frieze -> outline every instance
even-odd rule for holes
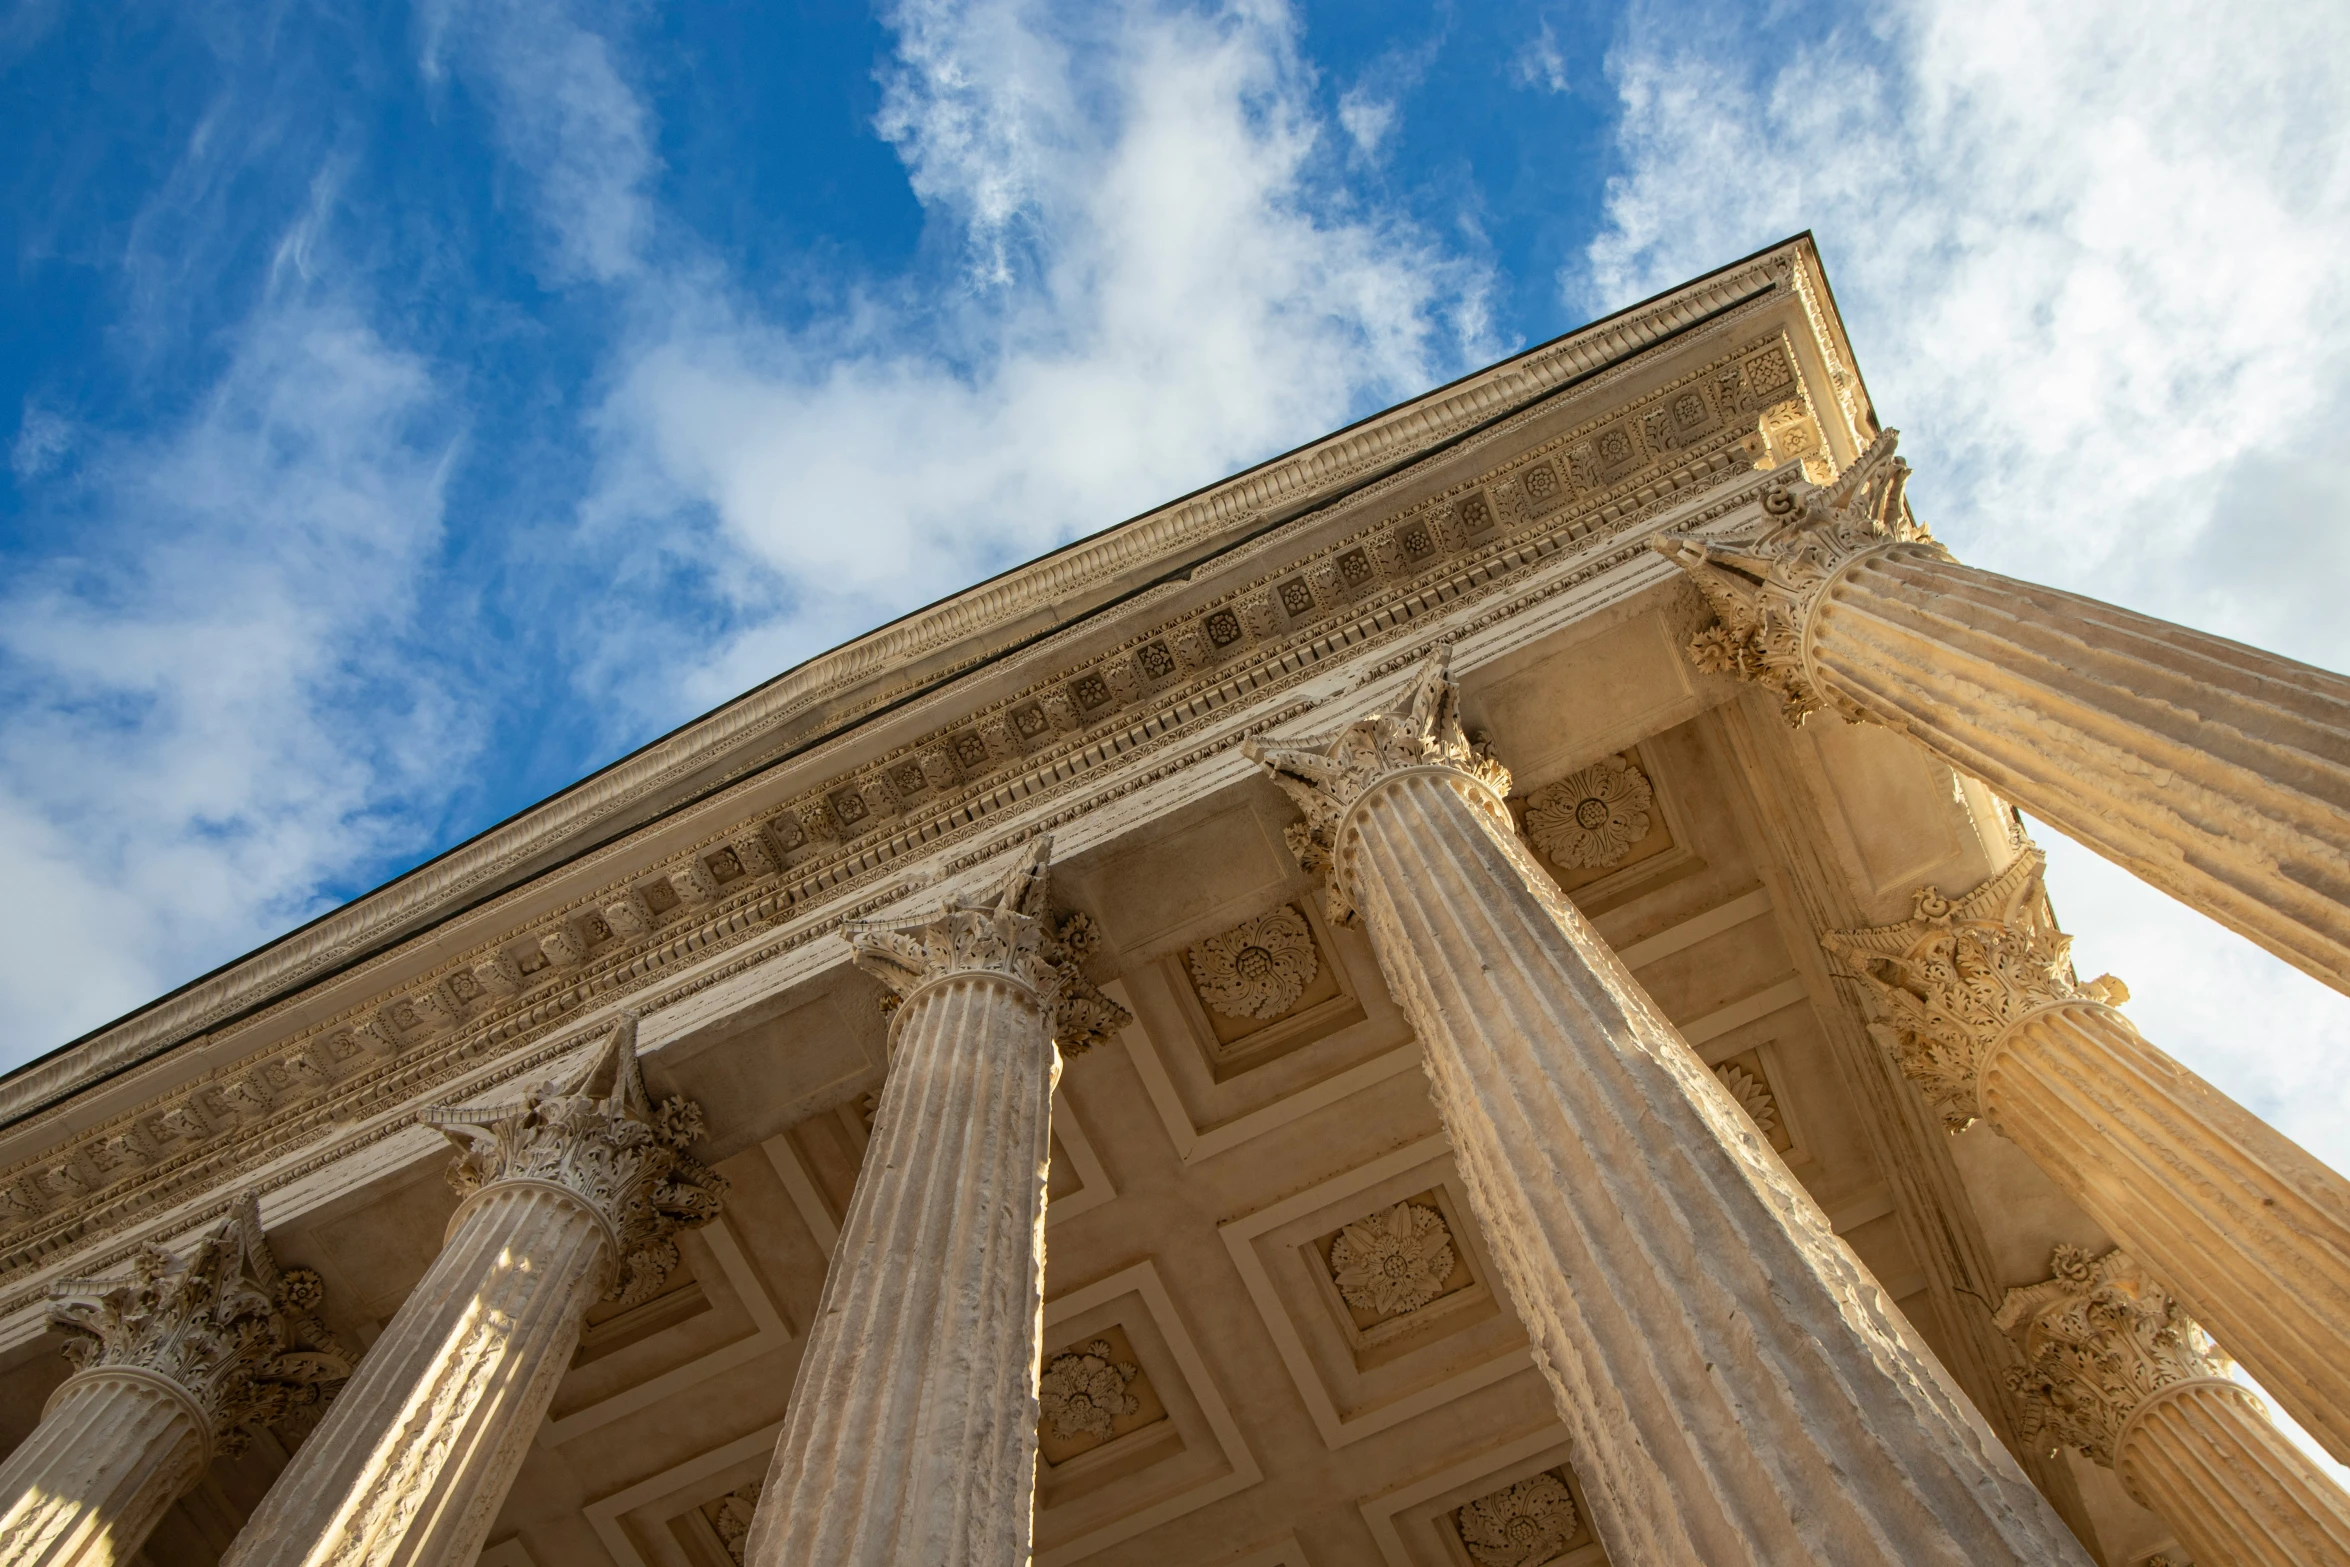
[[[1772,331],[1624,406],[1513,455],[1486,471],[1138,633],[1111,649],[702,840],[401,988],[167,1094],[0,1177],[0,1279],[134,1223],[137,1216],[347,1124],[377,1116],[620,997],[789,922],[792,948],[894,899],[903,887],[872,891],[902,858],[971,835],[992,839],[954,856],[974,864],[1009,841],[983,831],[986,818],[1066,790],[1107,767],[1206,727],[1228,708],[1299,683],[1323,658],[1408,634],[1408,625],[1577,548],[1600,544],[1689,490],[1751,473],[1743,446],[1779,384],[1749,368],[1775,354],[1793,380],[1792,345]],[[1576,452],[1598,453],[1612,431],[1635,443],[1645,461],[1618,474],[1573,468]],[[1557,592],[1637,554],[1638,541],[1600,551]],[[811,924],[797,909],[867,892]],[[1490,434],[1497,445],[1542,412],[1531,408]],[[1239,553],[1278,557],[1281,541],[1267,538]],[[1402,473],[1369,488],[1371,498],[1412,482]],[[1692,393],[1710,400],[1702,415],[1674,407]],[[1231,734],[1192,755],[1213,755],[1241,738]],[[757,942],[762,961],[784,946]]]
[[[410,877],[103,1032],[64,1058],[29,1068],[0,1089],[0,1115],[26,1116],[92,1080],[148,1060],[159,1045],[188,1042],[223,1019],[270,1003],[417,917],[451,904],[603,820],[725,759],[722,785],[770,763],[776,751],[750,745],[829,701],[853,718],[895,700],[899,692],[870,690],[873,679],[1133,569],[1320,494],[1398,453],[1485,429],[1508,408],[1606,380],[1609,367],[1696,323],[1735,316],[1793,283],[1805,283],[1815,262],[1807,246],[1797,243],[1686,287],[1629,316],[1595,326],[1290,457],[1282,458],[834,650],[699,721],[686,732],[613,766],[512,824],[431,863]],[[953,673],[990,654],[976,650],[933,673]]]

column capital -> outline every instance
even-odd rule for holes
[[[1090,916],[1079,912],[1056,920],[1047,897],[1051,837],[1033,839],[999,881],[977,896],[951,895],[932,913],[899,920],[853,922],[844,929],[858,967],[882,980],[901,1001],[931,983],[959,974],[993,974],[1031,990],[1049,1018],[1052,1038],[1066,1056],[1103,1044],[1133,1019],[1083,975],[1083,963],[1098,944],[1099,934]]]
[[[683,1152],[703,1134],[700,1106],[679,1096],[654,1105],[644,1085],[636,1053],[637,1015],[624,1012],[592,1055],[567,1075],[531,1087],[515,1102],[499,1105],[434,1107],[420,1117],[440,1130],[461,1150],[448,1175],[451,1186],[468,1199],[506,1182],[538,1182],[562,1187],[585,1201],[608,1224],[615,1244],[606,1298],[633,1305],[651,1297],[677,1264],[676,1231],[708,1222],[719,1211],[728,1182]]]
[[[1265,767],[1305,815],[1286,831],[1287,844],[1307,871],[1327,877],[1331,917],[1343,923],[1352,919],[1355,901],[1342,870],[1339,838],[1347,812],[1380,782],[1401,773],[1441,769],[1457,772],[1489,792],[1497,802],[1510,792],[1510,774],[1481,740],[1468,736],[1459,722],[1458,688],[1450,673],[1451,645],[1441,643],[1427,656],[1404,691],[1387,706],[1324,737],[1288,744],[1247,741],[1244,753]]]
[[[1895,545],[1919,544],[1946,560],[1948,553],[1910,513],[1903,498],[1909,465],[1894,454],[1899,432],[1886,429],[1844,473],[1825,486],[1799,479],[1765,490],[1762,519],[1741,533],[1720,537],[1666,531],[1650,539],[1651,547],[1688,572],[1717,616],[1717,623],[1695,634],[1688,648],[1693,662],[1705,672],[1731,674],[1778,692],[1788,721],[1798,724],[1812,712],[1834,705],[1856,722],[1862,715],[1837,701],[1811,671],[1805,644],[1812,615],[1829,582],[1852,561]]]
[[[1995,1046],[2019,1020],[2064,1001],[2111,1005],[2127,999],[2127,988],[2109,974],[2083,984],[2075,977],[2070,960],[2071,938],[2058,928],[2043,889],[2045,855],[2029,847],[2004,870],[1955,901],[1931,885],[1917,889],[1913,917],[1897,924],[1823,935],[1822,945],[1865,985],[1885,1021],[1870,1025],[1953,1130],[1963,1129],[1984,1111],[1978,1087],[1981,1070]]]
[[[2019,1438],[2071,1446],[2109,1468],[2131,1420],[2162,1390],[2186,1383],[2227,1378],[2231,1364],[2173,1297],[2119,1248],[2094,1257],[2083,1249],[2061,1244],[2052,1253],[2050,1280],[2009,1290],[1993,1319],[2021,1348],[2026,1364],[2010,1369],[2007,1380],[2020,1399]]]
[[[65,1279],[50,1286],[49,1322],[70,1336],[66,1351],[79,1377],[116,1369],[142,1372],[168,1379],[203,1414],[208,1450],[231,1456],[249,1444],[252,1426],[277,1422],[298,1409],[319,1406],[349,1377],[354,1357],[314,1315],[324,1290],[317,1274],[307,1269],[279,1270],[261,1231],[256,1200],[249,1194],[182,1256],[150,1242],[136,1251],[128,1277]]]

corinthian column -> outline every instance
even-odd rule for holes
[[[1310,867],[1329,870],[1334,912],[1364,920],[1387,979],[1421,1037],[1434,1096],[1506,1288],[1578,1448],[1575,1461],[1611,1559],[1646,1564],[2083,1563],[2081,1549],[1728,1095],[1598,935],[1519,845],[1503,802],[1508,774],[1462,735],[1442,649],[1394,706],[1316,743],[1254,749],[1306,814],[1290,836]]]
[[[2119,1249],[2096,1258],[2068,1245],[2055,1250],[2050,1281],[2009,1291],[1995,1319],[2022,1348],[2026,1363],[2008,1374],[2020,1397],[2024,1440],[2071,1446],[2116,1472],[2127,1490],[2170,1526],[2200,1567],[2337,1567],[2350,1562],[2350,1499],[2277,1430],[2256,1395],[2228,1377],[2227,1361],[2166,1291]]]
[[[2350,1460],[2350,1183],[2143,1038],[2115,1005],[2128,994],[2111,976],[2080,984],[2040,884],[2044,858],[2034,849],[1961,900],[1921,888],[1911,921],[1825,937],[1824,943],[1869,989],[1885,1021],[1876,1030],[1953,1130],[1981,1116],[2016,1143],[2193,1313],[2284,1407],[2338,1457]]]
[[[1792,720],[1823,707],[1886,724],[2059,830],[2331,985],[2350,992],[2350,679],[2099,602],[1960,565],[1912,519],[1900,497],[1907,472],[1889,430],[1833,485],[1797,483],[1767,494],[1763,523],[1737,538],[1666,534],[1653,543],[1693,575],[1722,622],[1691,644],[1700,667],[1749,677],[1778,691]]]
[[[331,1393],[350,1369],[347,1354],[310,1312],[320,1299],[317,1275],[301,1269],[280,1273],[268,1249],[249,1196],[183,1258],[153,1244],[139,1248],[127,1279],[68,1279],[51,1287],[50,1323],[70,1335],[67,1353],[78,1369],[50,1398],[40,1423],[0,1469],[0,1567],[99,1567],[132,1559],[164,1512],[201,1479],[212,1457],[242,1451],[255,1424],[270,1423]]]
[[[578,1069],[498,1106],[441,1108],[424,1112],[461,1150],[449,1178],[462,1195],[440,1254],[365,1356],[340,1398],[276,1482],[224,1559],[225,1567],[366,1563],[368,1567],[463,1567],[473,1561],[576,1348],[583,1314],[598,1298],[648,1299],[676,1263],[675,1230],[715,1216],[725,1181],[680,1152],[701,1134],[699,1109],[680,1099],[651,1104],[635,1061],[636,1018],[627,1015]]]
[[[1129,1020],[1076,972],[1092,933],[1081,915],[1056,930],[1046,911],[1046,838],[984,897],[949,899],[933,916],[849,928],[856,963],[896,992],[888,1071],[864,1165],[834,1253],[780,1440],[745,1545],[752,1567],[1024,1567],[1030,1555],[1050,1105],[1063,1051],[1081,1050]]]

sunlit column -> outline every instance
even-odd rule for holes
[[[1799,481],[1767,494],[1763,519],[1733,535],[1663,534],[1655,546],[1690,572],[1721,619],[1691,645],[1700,667],[1738,674],[1776,689],[1793,719],[1820,707],[1886,724],[2052,826],[2335,987],[2350,992],[2350,678],[2096,601],[1960,565],[1911,518],[1901,497],[1906,471],[1888,431],[1842,477],[1824,488]]]
[[[1045,908],[1047,840],[1040,841],[983,897],[951,899],[933,916],[850,928],[857,963],[896,992],[890,1062],[862,1172],[836,1246],[785,1424],[745,1547],[753,1567],[1021,1567],[1028,1561],[1033,1506],[1050,1106],[1062,1048],[1084,1048],[1128,1019],[1078,975],[1076,959],[1091,933],[1079,920],[1056,927]]]
[[[2146,1040],[2114,1005],[2127,994],[2109,975],[2083,985],[2072,975],[2069,938],[2057,929],[2040,883],[2044,859],[2035,849],[1960,900],[1923,888],[1910,921],[1826,937],[1825,944],[1868,988],[1884,1021],[1877,1028],[1910,1076],[1955,1130],[1980,1115],[2016,1143],[2165,1286],[2329,1451],[2350,1459],[2350,1183]]]
[[[655,1292],[677,1259],[673,1233],[717,1214],[724,1180],[681,1153],[700,1133],[700,1111],[681,1099],[653,1106],[638,1073],[632,1015],[567,1076],[531,1089],[510,1105],[438,1109],[425,1115],[463,1149],[449,1176],[463,1196],[434,1263],[366,1354],[343,1394],[273,1486],[224,1559],[226,1567],[367,1563],[367,1567],[470,1567],[575,1352],[584,1313],[598,1298],[643,1299]]]
[[[241,1450],[250,1428],[328,1394],[349,1373],[349,1360],[311,1313],[318,1300],[317,1276],[301,1269],[280,1273],[263,1238],[255,1206],[249,1197],[182,1257],[153,1244],[139,1249],[127,1278],[65,1280],[51,1289],[51,1322],[66,1333],[77,1370],[52,1396],[37,1427],[0,1468],[0,1567],[97,1567],[133,1558],[164,1513],[201,1479],[213,1456]]]
[[[1330,872],[1334,912],[1366,924],[1384,973],[1422,1040],[1434,1096],[1506,1287],[1577,1446],[1576,1464],[1611,1559],[1641,1564],[2082,1563],[2081,1548],[1695,1053],[1518,841],[1503,801],[1508,775],[1462,735],[1442,649],[1387,708],[1316,742],[1255,748],[1306,814],[1291,839],[1309,865]]]
[[[2025,1364],[2010,1375],[2019,1396],[2023,1440],[2068,1445],[2115,1470],[2130,1494],[2162,1518],[2201,1567],[2337,1567],[2350,1562],[2350,1498],[2277,1429],[2256,1394],[2228,1377],[2226,1361],[2167,1291],[2119,1249],[2097,1258],[2070,1246],[2056,1248],[2049,1281],[2009,1291],[1996,1318],[2024,1352]]]

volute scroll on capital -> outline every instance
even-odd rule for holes
[[[855,922],[843,929],[857,966],[890,987],[892,1008],[930,984],[961,974],[993,974],[1017,984],[1033,994],[1048,1017],[1050,1037],[1064,1055],[1075,1055],[1107,1041],[1133,1020],[1128,1012],[1101,992],[1083,970],[1100,941],[1092,916],[1081,912],[1055,917],[1047,898],[1051,838],[1046,834],[1032,841],[1015,859],[1002,879],[977,896],[949,895],[935,912],[903,919]]]
[[[1512,778],[1482,739],[1466,733],[1459,720],[1459,692],[1450,672],[1451,645],[1441,643],[1429,653],[1400,697],[1380,710],[1318,738],[1287,744],[1249,740],[1244,754],[1264,767],[1304,815],[1284,833],[1290,848],[1306,871],[1326,878],[1329,913],[1335,922],[1352,923],[1356,900],[1349,881],[1346,823],[1351,811],[1382,782],[1411,772],[1444,771],[1472,784],[1502,815]]]
[[[2008,1290],[1993,1320],[2021,1349],[2026,1364],[2009,1369],[2007,1383],[2019,1397],[2020,1440],[2073,1448],[2111,1468],[2131,1423],[2158,1393],[2190,1383],[2228,1379],[2232,1363],[2166,1290],[2118,1248],[2095,1256],[2075,1246],[2059,1245],[2053,1251],[2050,1280]]]
[[[556,1185],[578,1196],[605,1220],[616,1243],[606,1297],[631,1306],[653,1296],[677,1264],[676,1231],[705,1224],[717,1215],[727,1189],[727,1180],[683,1152],[704,1134],[700,1106],[679,1096],[654,1104],[645,1087],[636,1053],[637,1015],[624,1012],[595,1051],[568,1076],[542,1082],[510,1104],[435,1108],[420,1118],[441,1130],[461,1151],[448,1173],[449,1184],[468,1200],[502,1182],[537,1182]]]
[[[1823,935],[1821,945],[1867,988],[1881,1019],[1870,1027],[1955,1132],[1985,1113],[1978,1088],[1984,1065],[2014,1028],[2030,1016],[2061,1005],[2112,1006],[2128,999],[2127,988],[2111,975],[2080,982],[2070,962],[2072,938],[2058,929],[2043,886],[2045,854],[2029,847],[2002,871],[1955,901],[1931,885],[1917,889],[1913,917],[1897,924]]]
[[[1833,581],[1856,561],[1901,546],[1916,547],[1946,561],[1950,554],[1911,514],[1903,497],[1909,466],[1895,454],[1899,432],[1887,429],[1834,481],[1824,486],[1800,479],[1765,491],[1762,519],[1741,535],[1719,537],[1665,531],[1650,540],[1651,547],[1689,573],[1717,617],[1717,623],[1696,633],[1688,647],[1693,662],[1704,672],[1735,675],[1778,693],[1789,723],[1799,724],[1812,713],[1831,707],[1853,722],[1864,716],[1817,679],[1808,657],[1813,620]]]
[[[248,1447],[255,1427],[299,1420],[322,1409],[349,1376],[355,1357],[315,1314],[324,1292],[318,1274],[306,1268],[279,1269],[262,1233],[256,1200],[248,1193],[224,1219],[181,1255],[155,1244],[140,1246],[125,1277],[64,1279],[50,1286],[49,1322],[68,1336],[66,1354],[79,1376],[116,1369],[162,1377],[202,1412],[209,1452],[231,1457]],[[292,1446],[303,1426],[282,1433]]]

